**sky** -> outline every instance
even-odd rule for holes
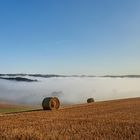
[[[31,73],[54,74],[64,74],[71,75],[76,74],[99,75],[103,75],[110,74],[108,75],[136,74],[140,74],[140,16],[140,0],[0,0],[0,73]]]

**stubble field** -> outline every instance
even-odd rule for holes
[[[115,101],[97,102],[88,104],[76,105],[61,108],[56,111],[44,111],[42,110],[26,112],[17,113],[3,114],[0,115],[0,140],[11,140],[9,139],[22,140],[26,139],[29,140],[139,140],[140,138],[140,98],[132,98],[134,99],[114,100]]]

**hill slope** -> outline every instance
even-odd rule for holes
[[[4,101],[0,101],[0,114],[2,115],[4,113],[8,113],[17,112],[26,111],[31,109],[35,109],[35,107],[33,107],[25,105],[16,104],[12,102]]]
[[[100,102],[89,104],[77,105],[65,108],[61,108],[60,110],[56,111],[38,111],[19,113],[0,116],[0,139],[29,139],[40,140],[57,139],[64,140],[62,139],[79,140],[84,139],[88,140],[101,139],[107,140],[108,139],[120,139],[118,140],[124,139],[128,140],[129,139],[135,140],[140,139],[140,98],[136,98],[134,99],[129,99],[112,101]]]

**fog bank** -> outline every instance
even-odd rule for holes
[[[41,104],[42,101],[44,97],[51,96],[58,96],[62,104],[66,104],[70,103],[71,104],[82,103],[86,102],[87,98],[92,97],[97,101],[110,100],[114,99],[127,98],[136,97],[140,97],[140,78],[114,78],[88,77],[81,78],[79,77],[57,77],[55,78],[35,78],[39,81],[31,83],[23,82],[9,81],[1,79],[0,80],[0,99],[3,100],[9,100],[17,103],[32,104]],[[29,77],[32,78],[34,77]]]

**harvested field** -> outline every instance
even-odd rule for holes
[[[28,106],[16,104],[4,102],[0,102],[0,114],[7,113],[17,112],[26,111],[31,109],[35,109],[35,107]]]
[[[54,111],[37,111],[20,113],[12,114],[6,114],[0,117],[0,140],[18,139],[47,140],[87,140],[127,140],[140,140],[140,98],[135,98],[133,99],[128,99],[112,101],[101,102],[97,102],[89,104],[75,105],[64,108]]]

